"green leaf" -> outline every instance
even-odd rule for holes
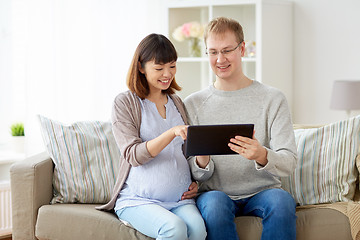
[[[15,123],[11,125],[11,128],[10,126],[12,136],[25,136],[24,131],[24,124],[22,123]]]

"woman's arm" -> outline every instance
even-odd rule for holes
[[[183,140],[186,140],[187,130],[187,125],[180,125],[172,128],[166,131],[162,134],[159,136],[147,142],[147,148],[151,156],[154,157],[158,155],[176,136],[181,136]]]
[[[141,115],[141,108],[140,103],[136,95],[128,91],[119,94],[115,99],[113,106],[112,113],[112,126],[113,134],[121,154],[121,157],[132,166],[136,167],[144,164],[152,160],[152,157],[148,151],[146,144],[140,137]]]

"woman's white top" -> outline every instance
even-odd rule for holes
[[[135,167],[131,167],[130,172],[116,202],[115,211],[119,210],[125,207],[129,207],[147,204],[157,204],[169,210],[182,205],[190,203],[194,204],[194,199],[180,200],[183,193],[187,191],[192,181],[188,162],[183,154],[182,147],[184,142],[180,136],[177,136],[151,161],[143,165]],[[157,109],[155,103],[146,99],[142,100],[139,98],[141,106],[141,112],[142,118],[140,130],[140,136],[143,141],[152,140],[171,128],[178,125],[185,125],[176,107],[169,96],[168,101],[165,105],[166,111],[166,119],[162,118]]]

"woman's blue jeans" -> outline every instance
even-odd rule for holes
[[[235,240],[239,239],[234,221],[235,216],[256,216],[262,218],[263,229],[261,239],[264,240],[289,240],[296,239],[296,218],[295,211],[296,205],[292,196],[287,192],[281,189],[267,189],[251,197],[235,201],[229,198],[228,195],[220,191],[211,191],[203,193],[197,198],[197,205],[205,222],[208,240]]]
[[[156,204],[146,204],[133,207],[128,207],[118,210],[116,213],[120,219],[129,223],[136,229],[142,233],[150,237],[163,240],[167,239],[176,240],[183,240],[187,239],[192,240],[204,240],[206,236],[206,232],[204,222],[198,210],[194,204],[187,204],[171,209],[170,211]]]

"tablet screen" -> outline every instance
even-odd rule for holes
[[[254,124],[230,124],[226,125],[193,125],[189,126],[187,132],[187,139],[185,143],[185,156],[210,155],[218,155],[233,154],[237,154],[229,148],[228,143],[230,143],[230,138],[234,138],[236,136],[244,136],[250,138],[253,136]]]

